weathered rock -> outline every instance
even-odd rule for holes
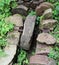
[[[56,65],[55,60],[51,59],[44,55],[35,55],[31,57],[30,60],[30,65]]]
[[[23,26],[23,23],[22,18],[19,14],[15,14],[15,15],[9,17],[5,19],[5,21],[13,23],[15,26],[19,26],[19,27]]]
[[[23,33],[21,37],[21,41],[20,45],[23,49],[28,50],[29,50],[30,46],[30,41],[33,34],[33,32],[35,24],[36,17],[37,16],[33,15],[34,16],[28,15],[25,21],[24,26]]]
[[[35,9],[36,7],[37,6],[41,3],[45,1],[46,0],[33,0],[33,2],[31,4],[31,8]]]
[[[9,32],[7,36],[8,37],[7,40],[8,44],[12,45],[16,45],[17,46],[19,41],[20,33],[17,31],[12,31],[14,32]],[[13,40],[14,40],[14,41],[13,42]]]
[[[55,25],[57,22],[57,20],[49,19],[45,20],[42,20],[40,23],[39,28],[42,30],[46,28],[46,29],[53,30]]]
[[[36,53],[34,54],[39,54],[48,55],[50,52],[52,48],[53,47],[45,44],[39,44],[37,41],[36,49]]]
[[[52,16],[52,9],[51,8],[46,10],[45,10],[42,16],[45,18],[43,19],[49,19],[50,18],[51,20]]]
[[[14,31],[9,33],[8,32],[8,37],[7,41],[8,45],[6,46],[4,50],[7,55],[8,56],[2,57],[0,59],[0,65],[9,65],[12,61],[16,53],[17,47],[19,40],[20,33],[16,31]],[[12,65],[12,64],[11,63],[11,65]]]
[[[36,7],[36,12],[38,16],[39,14],[39,16],[43,14],[45,10],[50,8],[53,9],[54,8],[52,4],[47,2],[45,2]]]
[[[38,6],[39,2],[40,1],[32,1],[34,2],[30,3],[30,7],[33,9],[37,8],[35,7]]]
[[[47,33],[42,33],[38,35],[37,40],[37,41],[41,43],[45,43],[49,45],[50,43],[51,45],[56,43],[56,39],[51,35]]]
[[[14,14],[18,14],[25,15],[26,17],[28,9],[27,7],[23,5],[19,5],[17,8],[13,9],[12,10],[13,15]]]

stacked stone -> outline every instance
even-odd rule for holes
[[[20,35],[21,37],[21,32],[19,32],[21,26],[22,27],[23,27],[23,23],[22,16],[18,15],[20,14],[16,14],[12,16],[9,16],[9,17],[5,19],[7,23],[8,20],[8,22],[12,22],[15,26],[13,31],[9,32],[8,33],[7,38],[8,36],[7,41],[8,45],[6,46],[4,50],[7,55],[6,57],[1,57],[0,61],[0,65],[12,65],[13,64],[13,60],[15,56],[17,48],[19,41]]]
[[[23,5],[28,7],[36,9],[35,8],[36,6],[45,1],[46,0],[19,0],[18,3],[19,4],[23,4]]]
[[[48,56],[47,56],[50,52],[53,47],[53,46],[56,42],[56,39],[50,34],[48,33],[54,29],[54,26],[57,22],[57,20],[52,19],[52,12],[53,8],[54,8],[52,4],[47,2],[43,2],[43,3],[38,6],[37,5],[36,11],[37,15],[42,16],[41,20],[40,21],[39,29],[42,30],[42,33],[38,34],[36,46],[36,50],[35,55],[30,57],[30,65],[56,65],[56,63],[54,59],[48,58]]]
[[[12,13],[15,14],[20,14],[24,16],[27,16],[29,14],[27,12],[36,8],[36,6],[45,1],[46,0],[19,0],[17,1],[18,5],[16,8],[12,9]]]

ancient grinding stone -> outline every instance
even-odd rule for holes
[[[38,7],[37,5],[36,10],[37,15],[39,15],[39,16],[43,14],[45,10],[50,8],[53,9],[54,8],[52,4],[47,2],[43,2],[45,3],[41,3]]]
[[[33,34],[33,32],[35,24],[36,16],[34,15],[30,16],[32,15],[28,15],[25,21],[24,26],[23,33],[21,37],[21,41],[20,45],[23,49],[28,50],[29,50],[30,46],[30,41]]]
[[[48,56],[42,55],[33,55],[35,56],[31,56],[30,59],[30,64],[28,65],[56,65],[55,59],[54,61],[53,59],[46,57]]]
[[[38,35],[37,40],[37,41],[41,43],[45,43],[49,45],[49,44],[52,45],[50,44],[55,44],[56,43],[56,39],[51,35],[47,33],[42,33]]]

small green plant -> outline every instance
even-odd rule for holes
[[[40,16],[37,16],[36,23],[37,24],[39,25],[40,23]]]
[[[7,55],[0,47],[0,58],[3,57],[7,56]]]
[[[27,60],[27,55],[26,51],[22,50],[20,50],[20,54],[19,52],[17,63],[18,61],[18,65],[24,65],[24,64],[28,65],[29,63],[28,58]]]
[[[52,3],[59,2],[59,0],[45,0],[48,2]]]
[[[53,19],[55,19],[59,21],[59,2],[55,2],[57,3],[54,3],[54,7],[55,7],[53,11]]]
[[[17,0],[0,0],[0,16],[1,18],[0,19],[4,19],[2,18],[7,17],[11,14],[11,9],[17,6],[16,1]]]
[[[31,15],[36,15],[36,12],[35,11],[31,11],[29,14],[29,15],[33,16]]]
[[[55,24],[55,27],[53,31],[51,32],[49,33],[54,36],[57,41],[58,44],[59,42],[59,23]]]
[[[58,65],[59,65],[59,48],[56,44],[53,49],[52,49],[48,55],[49,57],[55,59],[57,64]]]

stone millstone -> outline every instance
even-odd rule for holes
[[[30,59],[29,65],[56,65],[55,59],[54,61],[53,59],[46,57],[48,56],[42,55],[33,55],[35,56],[31,56]]]
[[[37,41],[36,45],[37,43],[36,47],[36,51],[35,54],[39,55],[40,54],[44,55],[48,55],[53,47],[45,44],[39,44]]]
[[[16,53],[17,47],[19,40],[20,33],[16,31],[12,31],[14,32],[10,32],[8,33],[8,37],[7,41],[8,45],[6,46],[4,50],[7,55],[8,56],[2,57],[0,59],[0,65],[9,65],[12,61]],[[11,63],[11,65],[12,65],[12,64]]]
[[[29,50],[30,46],[30,41],[33,34],[35,24],[36,16],[34,15],[30,16],[32,15],[28,15],[25,21],[24,26],[23,33],[21,37],[21,41],[20,45],[23,49],[28,50]]]
[[[44,12],[45,10],[50,8],[53,9],[54,8],[53,4],[46,2],[41,3],[38,7],[37,5],[36,10],[37,15],[41,16]]]
[[[22,16],[18,15],[20,14],[16,14],[14,15],[9,17],[5,19],[5,21],[13,23],[15,26],[19,26],[19,27],[23,26]]]
[[[49,45],[50,44],[51,45],[56,43],[56,39],[51,35],[47,33],[42,33],[38,35],[37,40],[37,41],[41,43],[45,43]]]
[[[13,9],[12,10],[13,15],[14,14],[18,14],[25,15],[26,17],[28,9],[27,7],[23,5],[19,5],[17,8]]]

